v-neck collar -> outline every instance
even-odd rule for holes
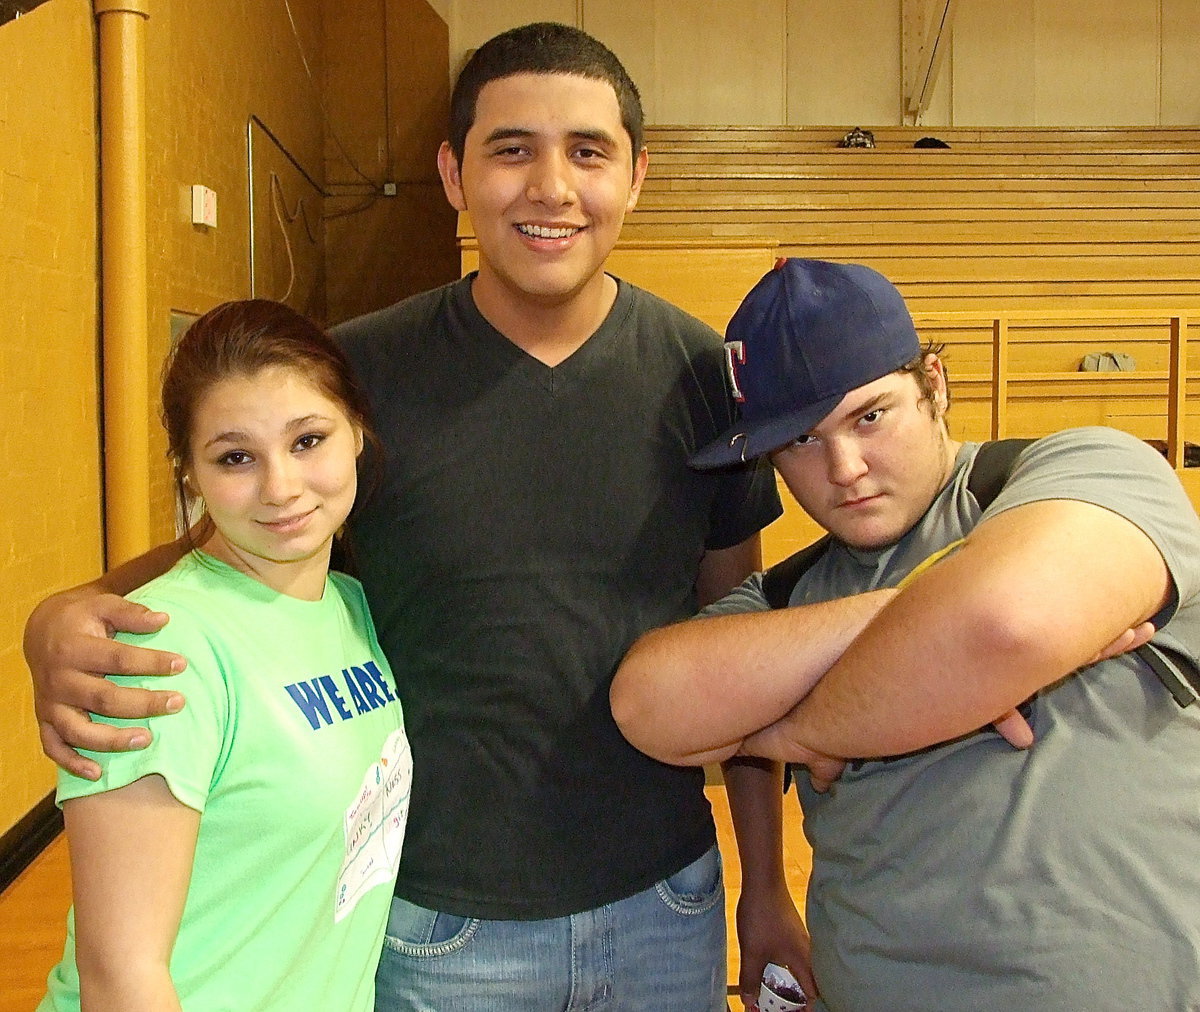
[[[487,320],[479,310],[472,295],[473,272],[462,279],[454,288],[454,301],[468,334],[477,335],[477,344],[481,352],[493,358],[507,370],[518,369],[532,382],[551,392],[559,390],[573,381],[584,378],[596,363],[604,361],[613,351],[613,343],[633,305],[633,291],[631,286],[614,276],[618,291],[613,303],[601,324],[572,354],[556,365],[549,366],[510,340]]]

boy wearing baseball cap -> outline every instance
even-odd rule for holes
[[[802,560],[753,577],[697,619],[650,633],[636,643],[615,678],[611,698],[618,725],[634,744],[663,761],[690,765],[746,754],[810,767],[798,784],[814,866],[806,900],[812,966],[790,968],[819,993],[815,1010],[890,1010],[1186,1008],[1200,1001],[1200,705],[1191,705],[1200,637],[1200,524],[1177,478],[1159,454],[1131,436],[1101,427],[1062,431],[1027,443],[984,492],[978,479],[993,451],[949,438],[947,374],[935,349],[921,348],[899,292],[869,267],[783,260],[750,293],[729,325],[726,348],[741,420],[692,460],[703,469],[768,455],[798,502],[831,536]],[[778,832],[743,833],[743,896],[739,911],[744,993],[796,920],[781,879]],[[1020,707],[1037,742],[1025,751],[1010,746],[1029,742],[1012,710]]]

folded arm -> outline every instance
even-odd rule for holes
[[[1099,506],[1072,500],[1048,500],[1009,509],[976,527],[957,552],[919,576],[854,641],[821,681],[785,718],[746,741],[745,750],[785,758],[795,749],[862,757],[899,754],[951,739],[993,721],[1041,689],[1113,649],[1113,645],[1145,639],[1145,622],[1167,603],[1173,590],[1166,564],[1150,538],[1129,521]]]
[[[92,722],[89,713],[133,719],[178,711],[184,703],[179,693],[116,686],[102,676],[109,674],[173,674],[183,670],[186,662],[179,655],[122,644],[111,639],[114,632],[152,632],[162,627],[168,617],[120,597],[168,570],[189,549],[185,539],[156,548],[92,582],[53,595],[36,606],[25,627],[23,651],[33,679],[35,707],[43,750],[55,763],[78,776],[94,780],[100,772],[95,763],[80,756],[74,748],[86,748],[98,751],[121,751],[143,747],[151,740],[146,727],[120,727]]]
[[[694,619],[647,633],[637,641],[621,663],[609,694],[616,722],[632,744],[659,760],[684,766],[723,761],[739,753],[744,738],[786,716],[895,593],[884,590],[814,605],[772,611]]]
[[[72,864],[76,936],[76,959],[80,980],[83,1012],[136,1011],[161,1012],[181,1008],[168,968],[185,903],[200,820],[199,813],[176,800],[160,775],[149,775],[119,789],[65,801],[64,810]]]

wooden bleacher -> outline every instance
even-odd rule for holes
[[[1200,441],[1200,355],[1188,355],[1188,321],[1200,320],[1200,129],[991,129],[872,127],[877,147],[868,150],[836,147],[847,128],[652,126],[646,131],[651,168],[636,210],[629,216],[609,269],[666,297],[722,331],[742,297],[778,256],[800,256],[869,264],[894,281],[903,293],[924,336],[946,342],[954,399],[950,420],[956,439],[1039,434],[1069,425],[1110,424],[1145,438],[1164,440],[1195,502],[1200,503],[1200,469],[1182,471],[1183,446],[1190,431]],[[1138,366],[1133,373],[1079,373],[1078,364],[1087,352],[1112,350],[1132,355]],[[464,271],[478,261],[468,220],[460,225]],[[913,149],[914,140],[930,133],[948,142],[950,149]]]
[[[1188,152],[1196,143],[1197,128],[1122,127],[1072,128],[1042,127],[970,127],[870,126],[878,150],[909,150],[917,139],[931,135],[938,137],[956,149],[967,146],[982,151],[1024,149],[1036,153],[1054,149],[1085,150],[1097,148],[1107,151],[1123,147],[1140,150],[1172,146]],[[674,150],[705,149],[750,150],[756,145],[796,149],[825,150],[834,148],[847,131],[846,127],[825,126],[649,125],[646,129],[646,141],[652,152],[659,147]]]
[[[650,129],[651,171],[638,206],[626,225],[625,240],[755,238],[775,241],[781,254],[867,262],[899,284],[914,309],[1063,309],[1062,298],[1101,296],[1126,309],[1200,302],[1200,130],[970,130],[938,130],[951,149],[914,149],[911,144],[923,131],[911,128],[879,128],[874,149],[839,149],[836,132],[825,128]]]

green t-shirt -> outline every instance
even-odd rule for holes
[[[191,553],[166,574],[131,595],[131,599],[171,614],[169,625],[154,635],[120,635],[122,641],[180,652],[190,663],[171,683],[188,698],[182,713],[149,720],[154,740],[144,752],[90,754],[104,769],[96,784],[60,772],[58,802],[122,787],[148,774],[161,774],[178,800],[202,813],[191,880],[170,970],[185,1010],[370,1010],[374,1004],[373,980],[404,834],[411,783],[411,759],[391,672],[380,649],[359,583],[332,572],[321,601],[310,602],[283,595],[207,556]],[[51,972],[44,1010],[77,1010],[79,1005],[72,916],[63,961]],[[121,677],[120,683],[163,688],[162,679]]]

